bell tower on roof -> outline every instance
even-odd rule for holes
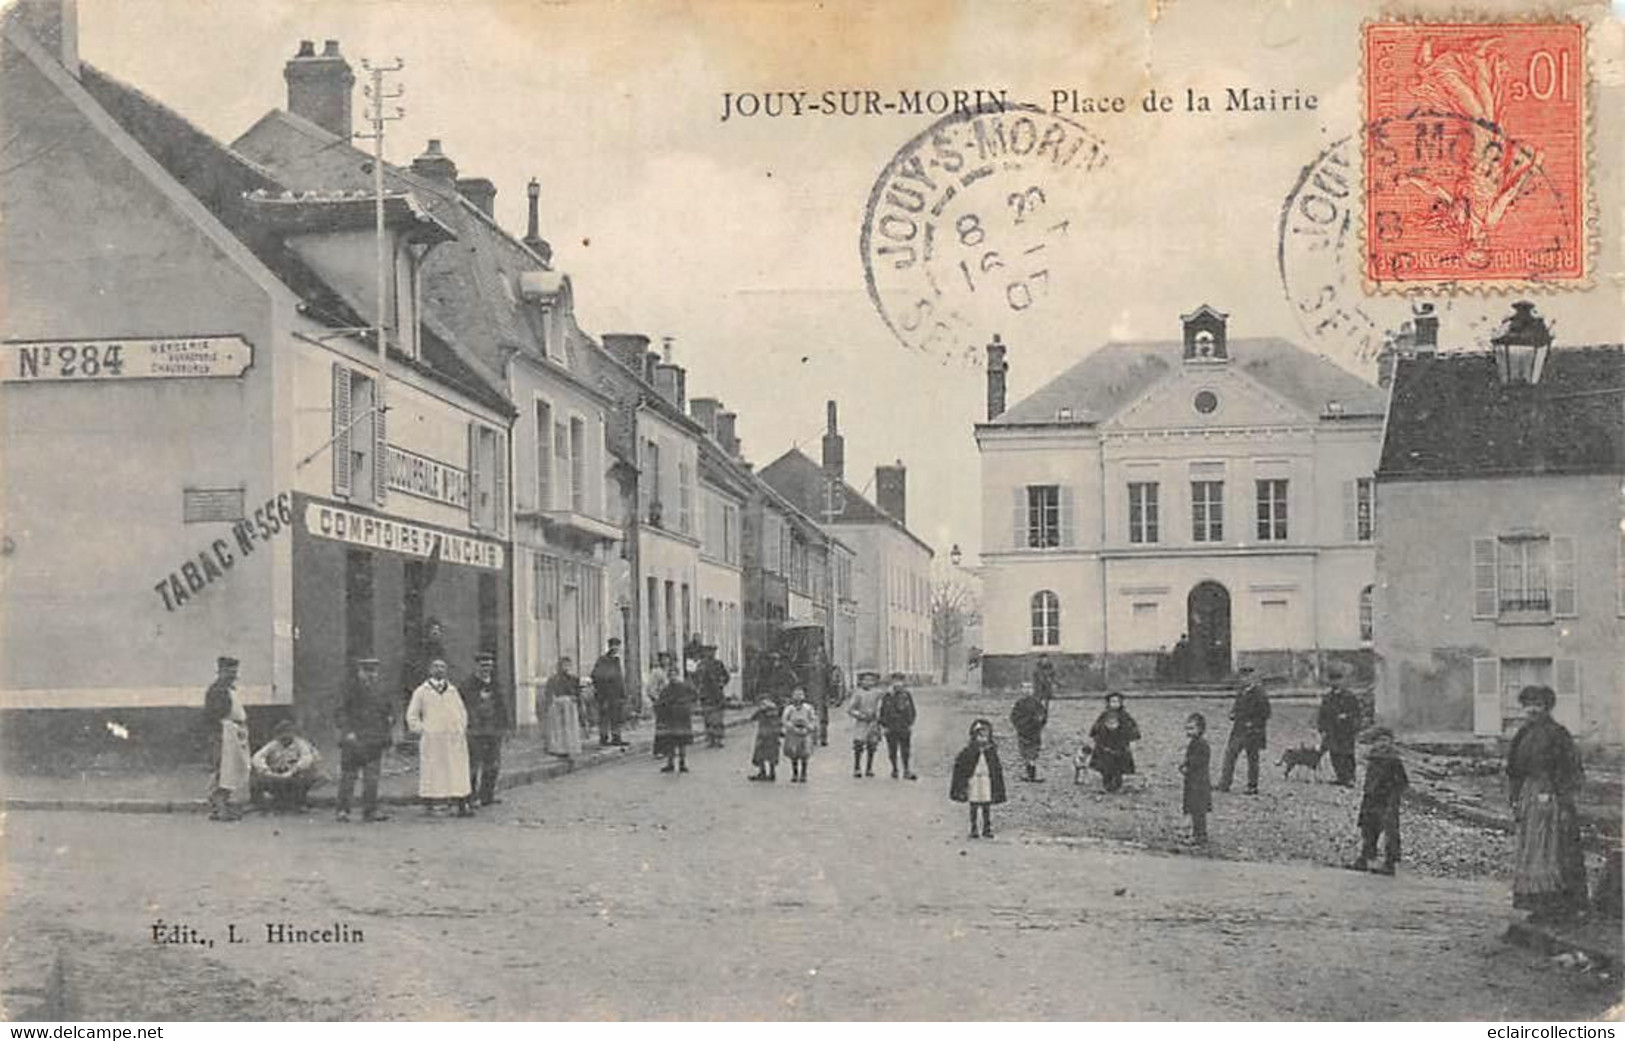
[[[1181,315],[1183,327],[1183,359],[1187,362],[1211,362],[1228,360],[1226,332],[1228,314],[1218,311],[1204,303],[1190,313]]]

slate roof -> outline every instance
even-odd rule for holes
[[[825,516],[825,476],[821,466],[798,449],[792,448],[762,470],[760,475],[768,484],[799,510],[811,518],[820,519]],[[888,525],[899,531],[934,555],[934,550],[901,522],[882,510],[843,480],[843,510],[832,519],[832,523]]]
[[[1400,360],[1394,374],[1393,393],[1378,473],[1382,480],[1420,480],[1521,475],[1625,472],[1625,345],[1551,348],[1538,385],[1503,388],[1493,354],[1484,352],[1426,354]]]
[[[1115,341],[1103,345],[983,427],[996,427],[1038,424],[1069,425],[1056,419],[1061,408],[1071,409],[1073,425],[1094,425],[1106,422],[1165,377],[1178,371],[1183,363],[1183,344],[1179,341]],[[1276,337],[1228,339],[1229,365],[1314,417],[1326,415],[1328,402],[1337,401],[1343,406],[1339,418],[1382,416],[1385,402],[1381,391],[1326,359]]]
[[[331,328],[353,328],[370,324],[348,300],[318,276],[268,223],[257,218],[247,193],[263,191],[277,196],[288,189],[274,174],[219,142],[155,99],[83,62],[80,81],[90,96],[184,188],[194,196],[284,284],[302,300],[307,317]],[[392,350],[391,359],[450,386],[507,416],[514,411],[498,387],[467,363],[452,344],[444,329],[426,320],[422,331],[420,359]]]
[[[421,176],[409,168],[385,163],[385,188],[411,191],[434,217],[452,228],[458,239],[429,252],[423,268],[424,303],[449,327],[457,330],[459,344],[469,349],[488,379],[505,384],[506,351],[522,350],[545,357],[545,345],[531,309],[519,305],[519,275],[544,268],[542,260],[459,193],[453,184]],[[232,148],[269,170],[294,189],[372,190],[371,155],[313,122],[286,111],[272,109],[234,142]],[[580,348],[587,339],[584,334],[571,337],[570,348]]]

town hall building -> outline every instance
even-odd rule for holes
[[[988,348],[988,419],[974,430],[982,461],[984,630],[983,685],[991,689],[1015,688],[1028,679],[1039,655],[1051,658],[1062,690],[1225,681],[1244,665],[1279,683],[1314,683],[1329,660],[1347,660],[1367,682],[1371,674],[1376,471],[1385,403],[1379,390],[1320,356],[1273,337],[1231,338],[1227,315],[1205,305],[1183,316],[1178,340],[1105,343],[1016,405],[1006,409],[1007,348],[996,336]]]

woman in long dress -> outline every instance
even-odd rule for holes
[[[567,656],[559,660],[556,673],[548,679],[543,692],[543,712],[538,714],[543,723],[546,750],[551,754],[568,758],[579,755],[582,749],[579,701],[580,684],[572,669],[572,660]]]
[[[1553,689],[1543,686],[1525,686],[1518,697],[1528,716],[1509,747],[1505,769],[1516,827],[1516,844],[1513,879],[1514,907],[1531,911],[1531,921],[1561,919],[1587,908],[1586,877],[1575,797],[1584,779],[1581,760],[1569,731],[1550,716],[1556,699]]]
[[[473,816],[467,738],[467,715],[460,691],[446,679],[447,667],[444,659],[435,659],[430,665],[429,677],[414,691],[406,713],[406,724],[410,732],[419,737],[419,795],[429,813],[437,803],[456,806],[459,816]]]

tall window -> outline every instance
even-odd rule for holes
[[[1367,585],[1360,591],[1358,621],[1360,638],[1362,642],[1371,642],[1374,638],[1374,621],[1373,586]]]
[[[1033,548],[1048,548],[1061,546],[1060,488],[1054,485],[1027,486],[1027,546]]]
[[[679,530],[684,533],[692,533],[691,468],[687,462],[679,462],[678,466]]]
[[[1158,484],[1154,482],[1132,482],[1128,485],[1129,499],[1129,538],[1131,543],[1155,543],[1159,542],[1158,519]]]
[[[1060,642],[1060,611],[1058,598],[1054,592],[1047,590],[1042,590],[1032,595],[1030,602],[1031,626],[1031,641],[1033,646],[1042,647],[1058,646]]]
[[[1370,541],[1374,538],[1375,518],[1375,482],[1373,478],[1361,478],[1356,481],[1355,519],[1356,537],[1358,541]]]
[[[642,479],[646,515],[650,524],[656,527],[661,527],[664,506],[662,500],[660,446],[657,440],[650,439],[645,442]]]
[[[572,417],[569,422],[569,440],[571,475],[571,509],[578,514],[586,514],[586,445],[585,424],[582,419]]]
[[[1503,539],[1498,548],[1499,570],[1499,604],[1501,612],[1532,611],[1543,612],[1551,610],[1552,543],[1550,539]]]
[[[1191,486],[1192,512],[1192,539],[1196,542],[1223,542],[1223,481],[1192,481]]]
[[[553,466],[552,437],[552,409],[548,402],[538,400],[535,405],[537,466],[538,509],[545,511],[553,508],[552,488]]]
[[[505,435],[480,423],[471,422],[468,429],[469,445],[470,520],[474,526],[485,531],[500,532],[505,529],[507,507],[506,502],[506,459]]]
[[[1288,536],[1287,503],[1288,481],[1284,479],[1264,479],[1256,481],[1257,527],[1257,538],[1261,541],[1285,541]]]
[[[557,463],[557,478],[561,485],[560,494],[554,504],[555,508],[571,509],[576,496],[575,483],[576,465],[572,456],[573,446],[570,436],[569,424],[562,420],[555,420],[553,427],[554,457]],[[566,488],[562,487],[565,480],[570,480],[570,486]]]
[[[1577,613],[1578,566],[1575,541],[1571,536],[1518,533],[1508,536],[1475,538],[1472,545],[1472,568],[1474,579],[1474,617],[1491,619],[1506,615],[1550,614],[1555,617],[1574,617]]]

